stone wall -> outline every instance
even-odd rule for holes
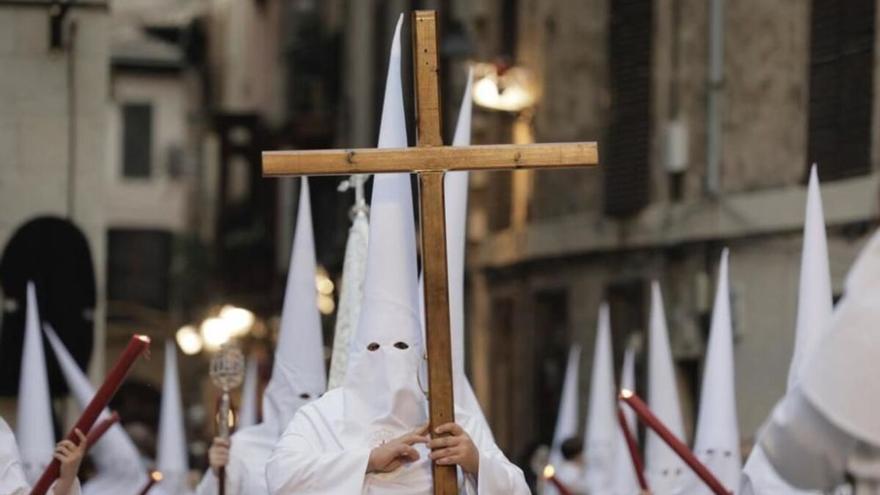
[[[101,201],[94,200],[102,194],[102,181],[105,168],[108,97],[108,7],[104,2],[78,2],[68,13],[68,26],[75,25],[72,46],[59,50],[49,50],[48,5],[36,2],[0,5],[0,109],[0,194],[0,246],[4,246],[18,227],[35,217],[50,215],[70,218],[87,236],[96,272],[97,304],[94,318],[96,331],[91,366],[96,377],[104,372],[104,328],[105,228]]]

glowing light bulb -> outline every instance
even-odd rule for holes
[[[221,318],[217,317],[211,317],[203,321],[200,328],[200,332],[206,349],[210,351],[216,351],[232,337],[232,332],[228,322]]]
[[[199,353],[202,349],[204,344],[201,337],[195,327],[191,325],[186,325],[177,330],[175,335],[175,339],[182,352],[188,355],[193,355]]]

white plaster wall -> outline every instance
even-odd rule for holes
[[[16,229],[33,218],[44,215],[68,217],[84,231],[89,243],[96,273],[97,303],[95,315],[95,340],[91,369],[94,377],[102,375],[104,370],[105,226],[100,198],[103,194],[102,172],[105,161],[108,99],[108,33],[109,17],[106,7],[91,1],[87,6],[73,7],[67,18],[77,26],[73,46],[70,50],[50,51],[46,6],[40,5],[0,6],[0,247],[4,246]],[[73,155],[76,170],[70,175],[71,132],[75,143]],[[70,118],[71,102],[75,108],[75,119]]]
[[[186,143],[187,129],[187,105],[185,87],[181,77],[175,74],[146,75],[142,74],[116,73],[113,80],[113,92],[114,104],[110,112],[110,127],[107,138],[108,166],[104,175],[106,192],[103,201],[108,227],[155,228],[178,232],[185,230],[188,224],[188,203],[189,187],[184,179],[170,177],[168,167],[168,149],[176,145],[184,154],[184,163],[188,160]],[[149,178],[124,178],[123,173],[123,134],[122,107],[129,103],[151,103],[153,110],[151,164],[151,174]]]

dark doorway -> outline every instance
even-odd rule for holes
[[[18,388],[26,311],[26,286],[29,280],[34,282],[41,320],[52,325],[77,362],[83,369],[87,368],[93,344],[94,312],[96,297],[94,268],[88,241],[80,229],[68,220],[54,217],[41,217],[25,223],[13,235],[4,249],[0,263],[0,281],[2,285],[4,302],[0,332],[0,396],[16,396]],[[52,395],[66,394],[67,387],[52,353],[47,351],[46,358]]]

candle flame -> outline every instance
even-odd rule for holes
[[[544,478],[549,479],[554,477],[555,475],[555,469],[553,465],[549,464],[545,466],[543,473]]]
[[[621,389],[620,394],[621,398],[627,399],[633,396],[634,395],[633,391],[632,391],[628,389]]]
[[[153,481],[157,482],[162,481],[163,477],[162,473],[157,470],[155,470],[151,472],[150,476]]]

